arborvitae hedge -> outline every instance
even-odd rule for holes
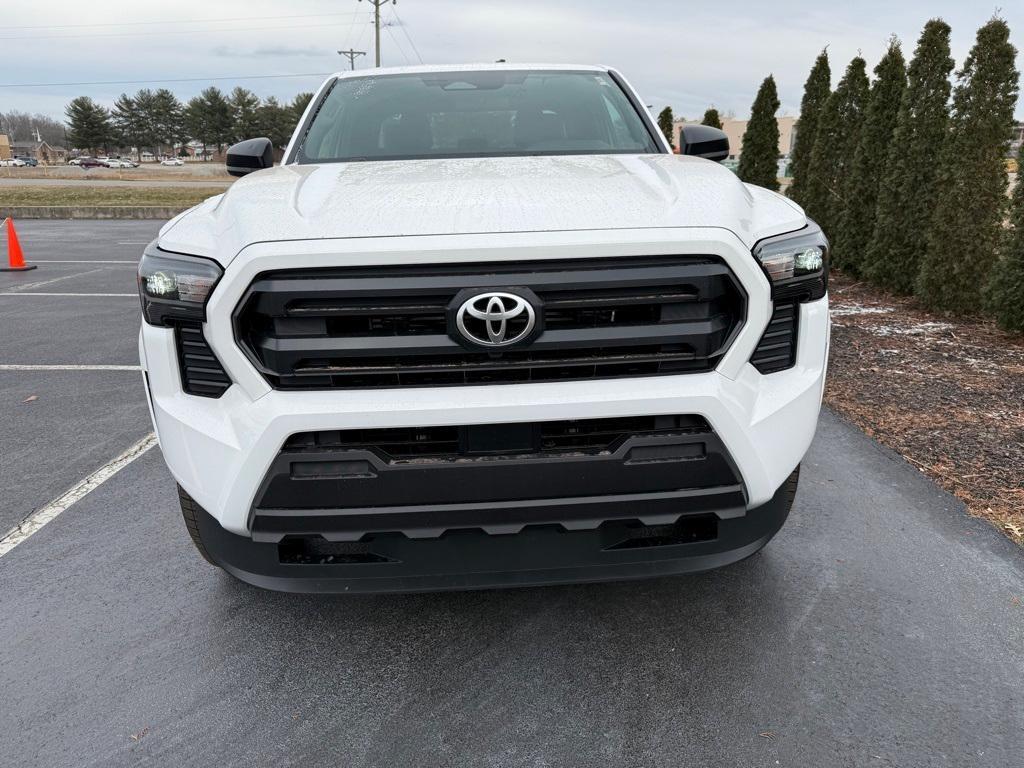
[[[1016,48],[1009,42],[1010,31],[1004,20],[995,17],[978,31],[976,42],[957,77],[950,133],[940,156],[938,192],[916,292],[930,308],[968,313],[982,310],[983,292],[1003,238],[1007,177],[1004,155],[1013,125],[1013,113],[1017,98],[1019,75],[1015,67]]]
[[[780,104],[773,76],[768,76],[760,87],[752,107],[751,117],[743,137],[738,174],[743,181],[777,191],[779,187],[778,181],[779,129],[775,114]]]
[[[909,294],[913,292],[925,243],[925,235],[930,225],[937,186],[937,155],[943,145],[948,127],[949,75],[955,65],[950,53],[950,26],[940,19],[932,19],[925,25],[908,70],[908,85],[903,95],[880,189],[874,230],[861,269],[872,281],[898,293]]]
[[[836,237],[846,204],[843,196],[845,183],[850,171],[864,120],[869,94],[869,87],[865,60],[858,56],[851,61],[835,92],[830,96],[820,117],[814,148],[808,173],[809,182],[800,202],[810,217],[820,225],[829,238]]]
[[[672,148],[675,149],[674,136],[674,119],[671,107],[665,107],[660,113],[657,120],[659,128]]]
[[[704,114],[701,124],[719,129],[723,127],[718,110],[714,108],[708,108]]]
[[[824,49],[818,56],[805,84],[792,152],[790,168],[793,179],[786,195],[803,206],[805,191],[809,180],[807,175],[817,133],[820,116],[831,93],[831,73],[827,53]]]
[[[1022,144],[1018,156],[1018,177],[1011,204],[1010,220],[1011,226],[1004,236],[1004,246],[999,260],[993,270],[990,291],[990,305],[999,325],[1009,330],[1024,331],[1024,184],[1021,180],[1024,176],[1024,144]]]
[[[865,252],[871,239],[875,224],[879,189],[899,110],[902,95],[906,85],[906,67],[899,41],[893,38],[886,53],[874,70],[876,79],[872,87],[865,121],[854,157],[852,169],[844,190],[845,210],[840,227],[834,241],[832,254],[833,264],[854,274],[861,274]]]

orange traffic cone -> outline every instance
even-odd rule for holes
[[[9,266],[5,267],[0,266],[0,271],[24,271],[35,269],[37,265],[26,265],[23,253],[18,240],[13,221],[11,218],[6,218],[6,228],[8,244],[8,256]]]

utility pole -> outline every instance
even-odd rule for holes
[[[375,17],[375,53],[376,67],[381,67],[381,62],[380,35],[381,28],[380,11],[380,7],[389,3],[397,4],[397,0],[367,0],[373,5],[375,9],[374,13]]]
[[[354,64],[355,59],[359,56],[367,55],[365,51],[356,51],[351,48],[347,50],[339,50],[338,53],[345,56],[349,59],[351,69],[354,70],[355,69]]]

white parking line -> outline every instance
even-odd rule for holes
[[[36,533],[67,509],[97,488],[126,466],[143,455],[157,444],[156,436],[151,433],[118,456],[82,480],[66,492],[43,507],[34,512],[0,539],[0,557],[2,557]]]
[[[133,365],[111,365],[99,364],[95,365],[55,364],[0,364],[0,371],[142,371],[141,366]]]
[[[27,296],[60,297],[129,297],[138,298],[138,293],[64,293],[42,292],[6,292],[0,291],[0,297],[7,296]]]
[[[98,268],[68,275],[64,275],[46,280],[16,285],[11,288],[9,292],[24,292],[34,288],[40,287],[63,281],[101,272],[105,268]]]

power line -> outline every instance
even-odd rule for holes
[[[386,23],[384,26],[393,42],[395,46],[399,51],[407,65],[411,62],[404,49],[398,41],[392,30],[392,25]]]
[[[366,51],[357,51],[351,48],[346,50],[338,50],[338,53],[345,56],[349,59],[351,71],[355,69],[354,62],[357,57],[366,55]]]
[[[166,30],[143,32],[86,33],[67,35],[28,35],[0,37],[0,40],[23,40],[27,41],[50,40],[62,40],[86,38],[100,38],[146,36],[187,35],[206,34],[213,33],[217,34],[258,31],[275,31],[283,29],[300,29],[344,26],[346,22],[328,22],[315,24],[283,25],[204,30],[198,29]]]
[[[392,15],[408,41],[420,64],[425,63],[410,35],[404,22],[399,18],[396,10],[392,7]]]
[[[67,82],[59,83],[0,83],[0,88],[55,87],[107,85],[146,84],[185,82],[200,82],[234,80],[243,80],[308,77],[325,77],[334,73],[296,73],[292,74],[258,75],[245,75],[234,77],[225,76],[221,77],[203,77],[135,80]]]
[[[199,23],[219,23],[236,22],[240,19],[236,16],[223,18],[151,21],[111,22],[53,25],[55,24],[13,26],[5,25],[4,29],[8,30],[29,29],[64,29],[77,28],[135,26]],[[341,17],[360,16],[362,12],[347,12],[343,13],[334,13],[248,17],[248,21],[263,20],[274,20],[304,18],[315,18],[333,16]]]

